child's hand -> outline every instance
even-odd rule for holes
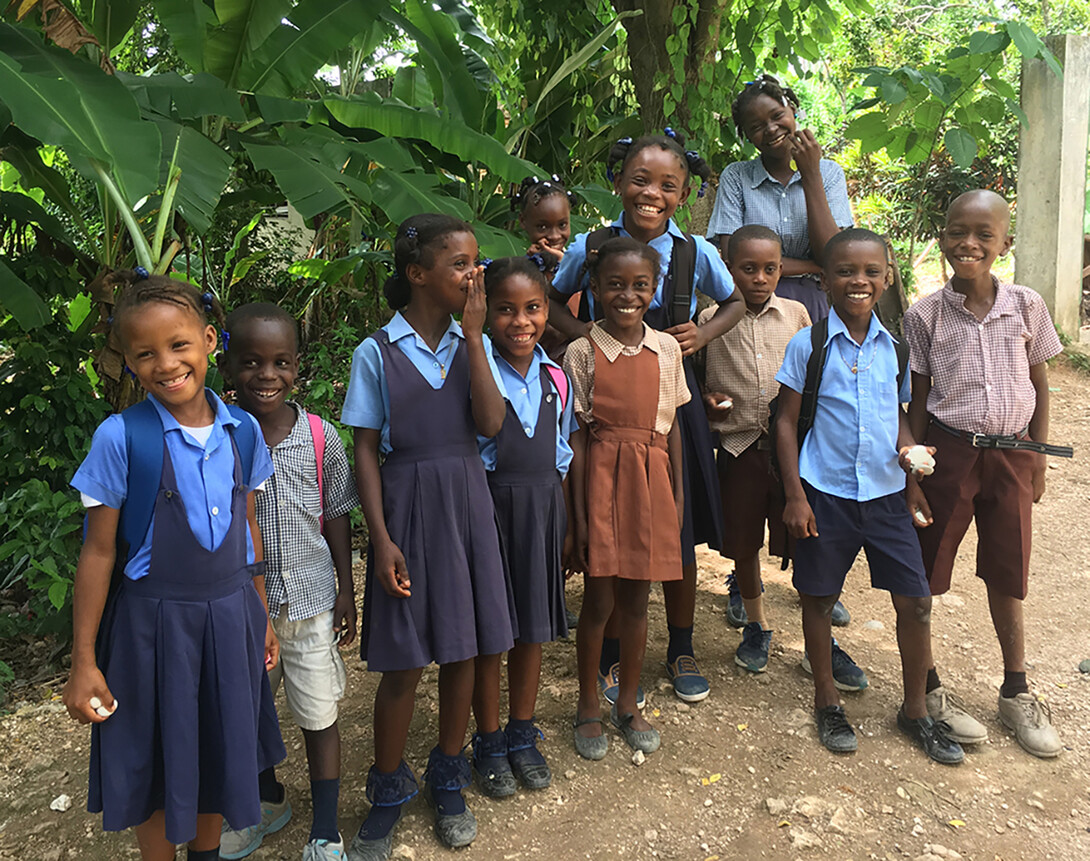
[[[548,244],[544,240],[540,240],[530,245],[526,254],[545,253],[550,254],[559,262],[563,257],[566,251],[561,247],[554,247]]]
[[[1046,482],[1046,456],[1043,454],[1035,454],[1035,460],[1032,475],[1033,501],[1035,503],[1039,502],[1044,495]]]
[[[688,357],[703,347],[706,343],[699,327],[692,320],[666,329],[665,331],[677,340],[682,350],[683,357]]]
[[[72,669],[62,694],[62,700],[71,718],[83,724],[104,722],[112,713],[117,706],[116,698],[111,693],[101,672],[96,665],[83,670]],[[97,708],[105,708],[106,714],[98,713]],[[98,704],[96,709],[92,704],[92,698]]]
[[[899,466],[909,475],[918,480],[933,473],[935,466],[934,454],[938,451],[932,446],[915,445],[902,447],[899,452],[898,461]]]
[[[391,540],[383,544],[376,545],[374,549],[376,570],[379,581],[390,597],[411,598],[411,584],[404,556],[398,547]]]
[[[357,629],[357,610],[354,592],[343,592],[338,593],[333,612],[333,630],[338,636],[338,646],[345,647],[351,644],[355,640]]]
[[[482,332],[486,319],[487,305],[484,284],[484,266],[478,266],[468,275],[466,301],[463,311],[461,324],[464,333],[468,335],[474,334],[478,335]]]
[[[801,176],[820,175],[820,162],[822,151],[812,131],[808,127],[796,131],[792,142],[793,146],[792,155]]]
[[[918,528],[926,528],[933,523],[932,513],[926,498],[916,479],[910,477],[906,483],[906,505],[914,524]]]
[[[270,620],[268,620],[265,638],[265,669],[268,671],[276,667],[279,661],[280,645]]]
[[[810,537],[818,537],[817,525],[812,509],[807,500],[803,499],[788,501],[784,509],[783,520],[791,536],[797,539],[802,539]]]
[[[706,413],[711,420],[726,418],[733,405],[731,398],[724,394],[716,392],[709,392],[704,395],[703,399]]]
[[[572,573],[587,573],[589,569],[589,541],[586,521],[575,524],[570,569]]]

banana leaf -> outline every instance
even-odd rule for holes
[[[48,323],[51,318],[48,308],[36,292],[13,272],[0,259],[0,306],[12,315],[23,329],[28,331]]]

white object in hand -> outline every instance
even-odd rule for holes
[[[923,511],[917,508],[914,515],[916,521],[923,525],[927,524],[928,520]]]
[[[731,408],[733,405],[732,398],[727,397],[717,403],[717,408]]]
[[[914,445],[905,452],[905,457],[911,473],[918,475],[929,475],[933,474],[935,466],[935,462],[934,458],[924,445]]]
[[[89,704],[91,708],[97,711],[103,705],[100,699],[96,696],[92,696],[89,701]]]

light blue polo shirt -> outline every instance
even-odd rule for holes
[[[234,483],[234,456],[226,426],[237,427],[240,423],[209,388],[205,393],[215,415],[211,433],[203,445],[186,432],[169,411],[153,396],[149,396],[163,424],[167,449],[171,458],[190,529],[200,546],[213,551],[220,546],[231,525],[231,506]],[[70,482],[74,489],[111,508],[121,509],[127,494],[128,458],[123,417],[117,413],[107,418],[94,433],[90,450]],[[124,574],[134,581],[147,575],[150,565],[154,513],[144,543],[125,567]],[[273,464],[266,445],[254,446],[250,487],[257,488],[273,474]],[[247,562],[254,562],[252,536],[246,528]],[[248,416],[260,441],[264,438],[255,418]]]
[[[695,315],[697,306],[696,289],[717,302],[727,300],[734,292],[734,282],[718,250],[704,238],[697,236],[695,240],[696,256],[690,312],[690,319]],[[584,264],[586,257],[586,243],[589,232],[578,235],[565,251],[553,280],[553,285],[561,294],[570,295],[588,289],[590,276],[584,273]],[[659,253],[661,261],[658,283],[650,308],[662,307],[663,287],[672,255],[674,238],[683,239],[686,235],[676,224],[673,219],[668,219],[666,232],[650,241],[649,245]],[[621,236],[631,236],[624,228],[624,212],[610,225],[619,229]],[[593,315],[594,303],[593,296],[587,293]]]
[[[823,493],[863,502],[904,490],[905,474],[898,464],[899,406],[911,400],[911,386],[908,373],[897,392],[898,363],[893,338],[872,312],[871,323],[862,345],[856,344],[833,308],[828,318],[827,355],[818,395],[814,424],[804,440],[798,461],[801,478]],[[788,344],[777,381],[799,393],[803,391],[811,347],[811,327],[797,332]],[[854,362],[859,372],[850,372]]]
[[[549,358],[539,344],[535,346],[529,369],[525,378],[517,371],[493,348],[493,355],[502,380],[506,399],[512,406],[526,436],[532,439],[536,429],[543,395],[542,386],[542,365],[550,366],[562,372],[559,365]],[[556,467],[562,478],[566,474],[572,458],[572,450],[568,442],[574,423],[570,381],[569,380],[564,408],[557,411],[556,446]],[[495,439],[478,436],[478,445],[486,470],[492,471],[496,468],[497,452],[497,443]],[[554,396],[560,396],[555,386],[550,380],[549,386]]]
[[[352,427],[381,430],[380,450],[384,455],[393,450],[390,441],[390,408],[389,393],[381,351],[376,339],[367,336],[353,352],[349,384],[340,422]],[[458,322],[452,319],[434,352],[398,310],[382,329],[388,334],[391,344],[397,346],[435,391],[442,387],[458,345],[464,341],[464,335]],[[490,340],[483,336],[484,347],[489,364],[501,395],[506,396],[502,380],[494,359]]]

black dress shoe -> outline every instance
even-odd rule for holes
[[[937,722],[929,716],[916,719],[909,719],[901,708],[896,716],[898,727],[921,746],[931,759],[942,764],[960,764],[964,758],[964,752],[960,745],[948,737],[946,723]]]
[[[855,752],[858,747],[858,741],[854,731],[847,720],[844,710],[840,705],[823,707],[815,710],[815,717],[820,741],[828,750],[838,753]]]

